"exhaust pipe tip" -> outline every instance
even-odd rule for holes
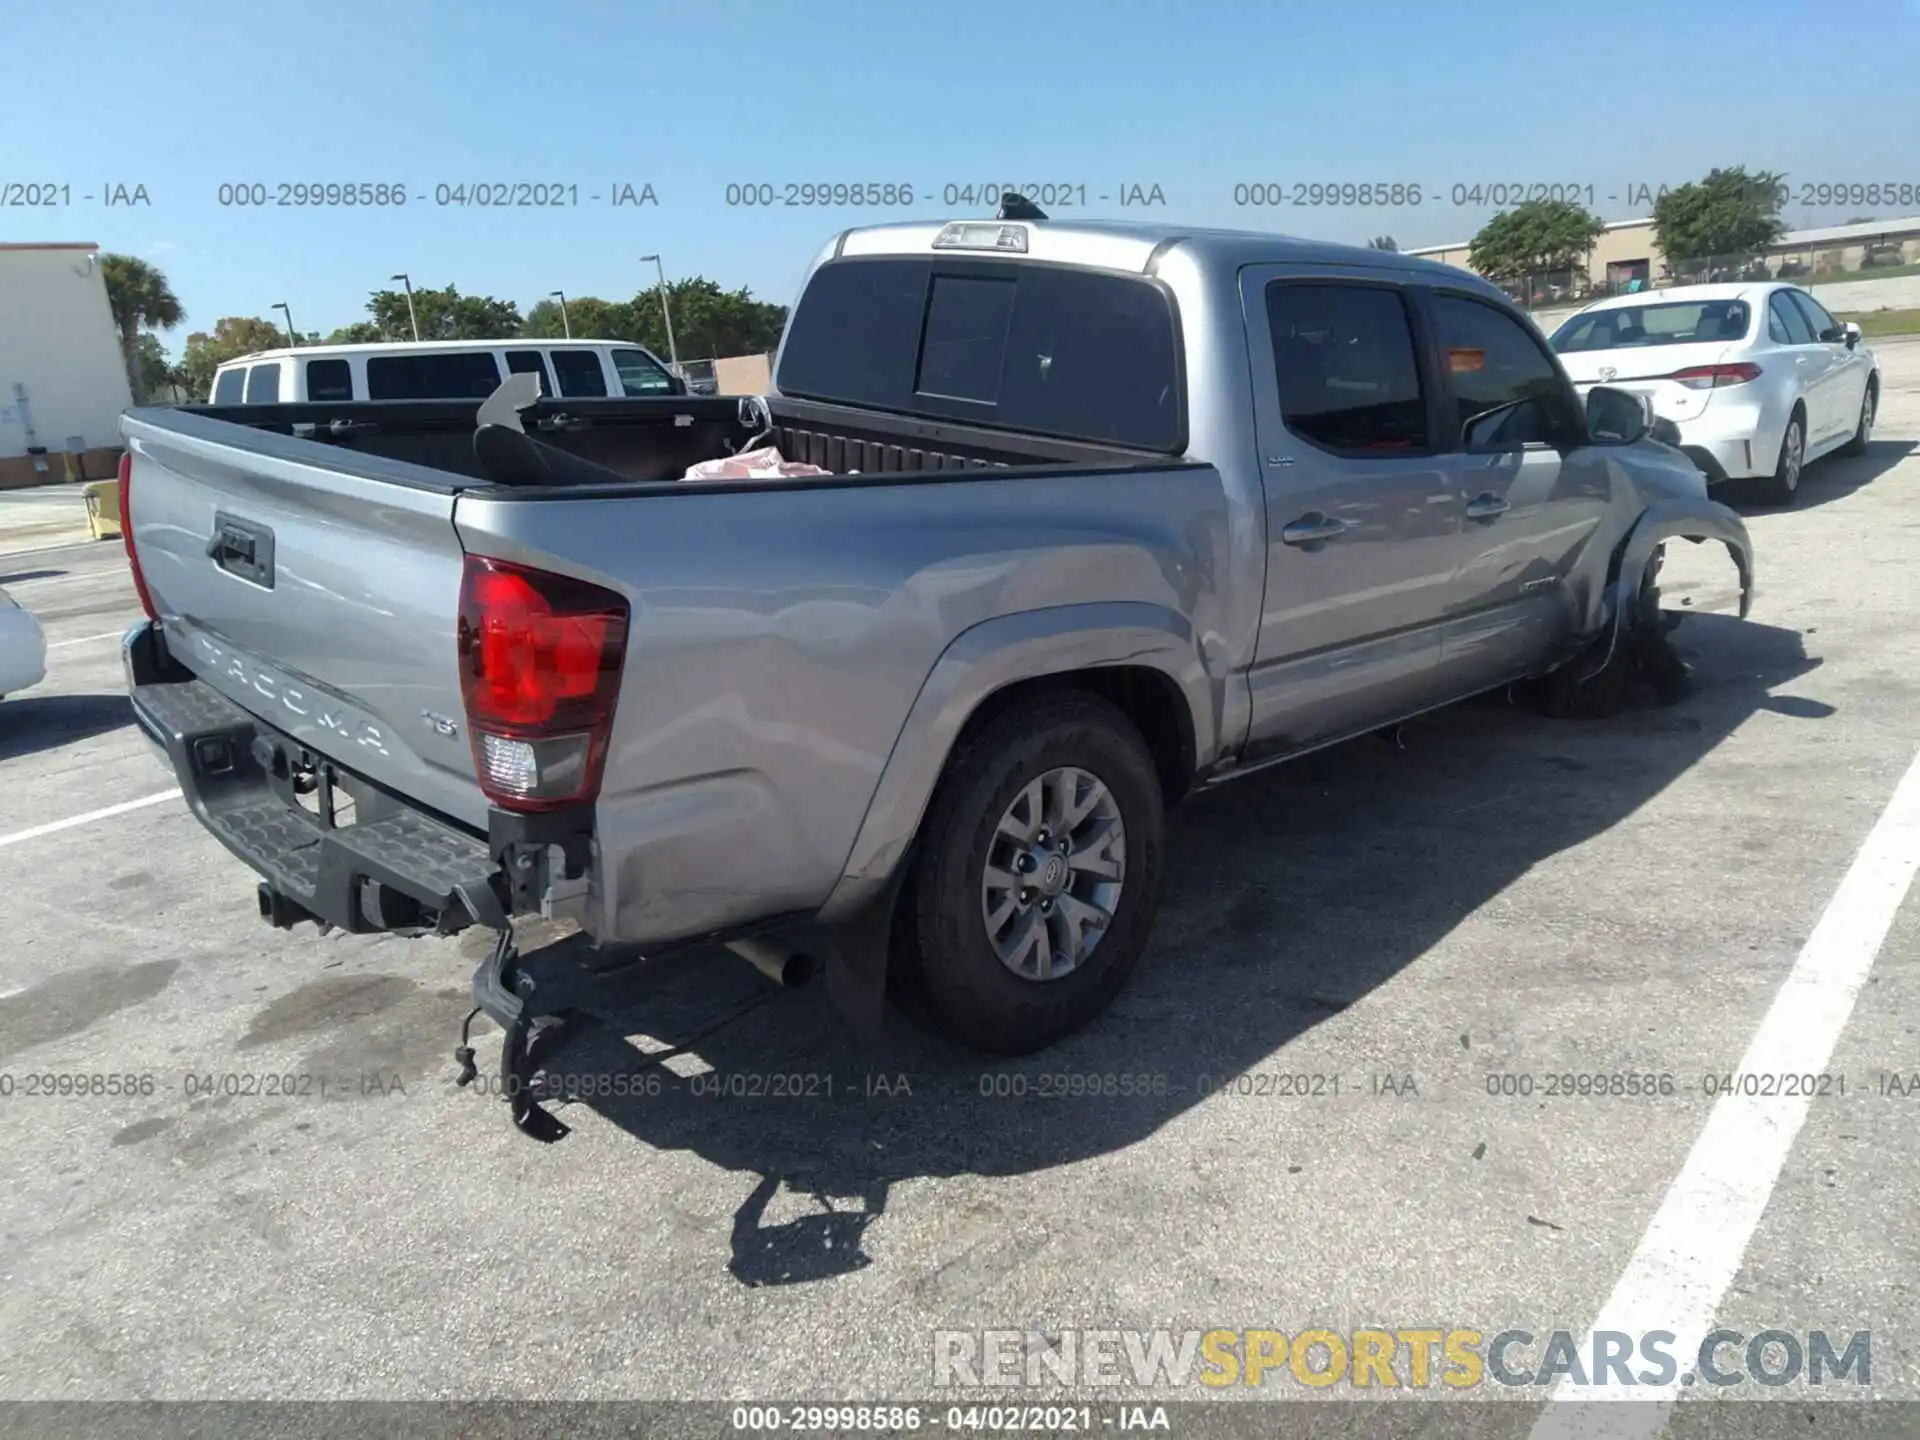
[[[786,945],[766,938],[754,937],[730,942],[728,947],[775,983],[785,988],[798,988],[806,984],[813,976],[815,965],[813,958]]]

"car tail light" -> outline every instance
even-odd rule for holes
[[[542,811],[591,800],[597,795],[624,658],[629,612],[623,597],[583,581],[493,559],[468,556],[463,573],[458,630],[459,666],[470,739],[480,787],[492,802],[512,811]]]
[[[131,450],[122,452],[117,468],[118,518],[123,544],[128,560],[132,579],[142,608],[151,622],[159,619],[146,585],[135,545],[130,508]]]
[[[1711,389],[1747,383],[1759,377],[1762,372],[1759,366],[1751,363],[1737,363],[1708,365],[1684,368],[1671,374],[1667,378],[1693,389]]]

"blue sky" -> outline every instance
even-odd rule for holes
[[[186,330],[287,302],[303,331],[364,319],[365,296],[394,273],[531,303],[553,289],[625,299],[652,278],[639,255],[660,252],[671,276],[697,273],[786,302],[817,245],[848,224],[949,213],[942,186],[1012,180],[1087,186],[1090,215],[1157,217],[1355,241],[1390,232],[1404,248],[1469,237],[1493,207],[1452,204],[1452,186],[1512,182],[1589,186],[1603,219],[1629,217],[1629,186],[1682,183],[1717,164],[1777,168],[1793,181],[1920,183],[1920,6],[1911,1],[1549,4],[1512,0],[1297,4],[1052,0],[622,3],[606,0],[332,0],[320,5],[91,2],[0,5],[0,55],[7,56],[0,182],[68,184],[72,203],[53,209],[0,208],[0,240],[92,240],[161,265],[189,312]],[[222,183],[400,182],[413,198],[401,209],[239,209],[218,204]],[[904,183],[932,193],[910,208],[729,207],[728,182]],[[1417,182],[1426,193],[1420,207],[1235,207],[1236,183]],[[478,210],[435,204],[438,185],[527,180],[578,186],[577,207]],[[1886,204],[1786,211],[1794,226],[1920,211]],[[1166,206],[1122,211],[1116,199],[1123,185],[1160,186]],[[615,208],[590,196],[651,183],[658,205]],[[106,208],[97,198],[111,185],[145,186],[150,205]]]

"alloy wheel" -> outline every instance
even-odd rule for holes
[[[1071,973],[1091,955],[1111,926],[1125,883],[1126,836],[1118,805],[1107,785],[1091,772],[1075,767],[1058,767],[1033,779],[1009,803],[990,838],[982,884],[982,914],[994,953],[1009,970],[1027,980],[1050,981]]]

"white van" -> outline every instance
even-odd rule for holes
[[[381,400],[433,400],[485,398],[510,374],[529,372],[539,375],[543,396],[569,398],[686,395],[688,387],[654,353],[630,343],[601,340],[408,342],[310,346],[262,351],[223,364],[217,369],[208,402],[222,405]]]

